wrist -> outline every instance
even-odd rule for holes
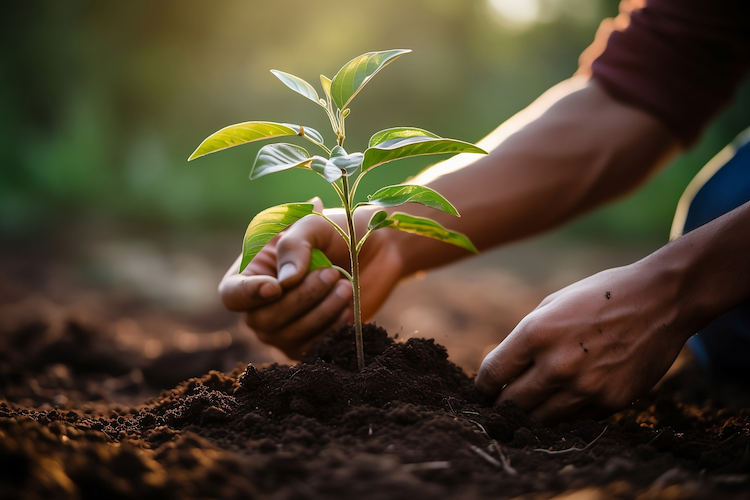
[[[750,204],[741,207],[671,242],[644,260],[663,279],[674,284],[674,301],[679,309],[681,323],[694,333],[725,312],[740,304],[750,296],[749,270],[745,256],[750,252],[750,239],[746,231],[746,225],[750,217]]]
[[[695,291],[689,282],[689,278],[692,265],[692,257],[684,252],[677,252],[668,245],[632,265],[638,270],[637,277],[643,284],[641,289],[644,297],[655,297],[655,306],[660,312],[658,321],[671,326],[665,330],[677,340],[684,342],[699,329],[704,315],[699,307],[694,304],[695,299]]]

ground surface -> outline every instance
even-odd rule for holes
[[[348,331],[318,345],[300,365],[270,364],[284,359],[259,345],[229,316],[211,304],[199,308],[204,293],[169,295],[155,308],[146,308],[138,298],[74,287],[31,272],[34,261],[15,260],[0,285],[0,498],[130,499],[233,498],[305,499],[332,498],[414,499],[475,498],[748,498],[750,494],[750,400],[730,387],[712,385],[688,359],[667,381],[627,410],[603,422],[582,421],[545,426],[531,421],[511,403],[495,408],[474,391],[470,378],[448,359],[445,349],[419,335],[435,337],[471,374],[483,352],[544,296],[569,278],[524,281],[499,269],[463,267],[404,284],[378,318],[396,339],[387,338],[384,330],[368,327],[368,367],[361,373],[352,373],[353,339]],[[158,262],[144,276],[160,276]],[[188,303],[187,312],[173,306]]]
[[[107,356],[94,327],[68,322],[59,331],[39,322],[15,324],[16,330],[4,331],[1,362],[4,400],[0,405],[0,495],[4,498],[260,498],[289,499],[346,498],[512,498],[523,494],[538,499],[577,492],[591,498],[717,498],[746,498],[750,491],[750,410],[730,406],[737,399],[730,391],[716,392],[710,385],[696,384],[689,365],[632,408],[605,422],[580,421],[548,427],[532,422],[513,403],[494,407],[480,396],[462,370],[448,361],[445,349],[429,340],[392,341],[381,328],[367,327],[367,368],[361,373],[352,372],[352,332],[344,330],[316,346],[301,365],[242,366],[228,373],[216,371],[186,381],[141,405],[111,402],[155,383],[148,369],[135,379],[121,356]]]

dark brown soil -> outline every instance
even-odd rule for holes
[[[532,421],[511,402],[495,407],[474,390],[472,380],[447,359],[446,349],[427,339],[392,340],[383,330],[369,324],[365,331],[367,369],[356,373],[352,332],[345,329],[317,344],[298,366],[240,364],[228,373],[216,371],[185,381],[138,406],[131,402],[184,372],[189,360],[164,358],[153,364],[113,351],[96,326],[68,322],[54,331],[43,321],[4,322],[0,343],[0,497],[11,499],[179,499],[186,498],[359,499],[421,499],[548,498],[565,493],[580,498],[747,498],[750,494],[750,410],[746,400],[728,388],[712,386],[690,365],[628,410],[604,422],[578,421],[547,426]],[[220,352],[192,367],[228,361],[232,353]]]

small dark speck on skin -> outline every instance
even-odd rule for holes
[[[605,294],[606,299],[609,300],[611,298],[611,294],[610,291],[606,291]]]
[[[579,344],[583,349],[586,354],[588,351],[588,349],[584,347],[583,346],[582,342],[579,342]]]

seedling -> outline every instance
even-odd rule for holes
[[[364,206],[387,208],[414,202],[458,216],[454,206],[434,190],[418,185],[394,185],[381,188],[367,197],[368,201],[354,204],[356,192],[362,178],[376,167],[395,160],[415,156],[448,153],[487,153],[471,143],[440,137],[425,130],[409,127],[391,128],[374,133],[365,152],[348,153],[343,147],[346,136],[345,122],[350,113],[349,106],[352,100],[370,80],[382,68],[410,50],[397,49],[379,52],[369,52],[353,59],[341,68],[332,80],[322,75],[320,79],[325,98],[320,98],[314,87],[304,80],[293,75],[275,70],[270,71],[289,88],[321,106],[327,115],[336,137],[336,145],[329,149],[320,133],[309,127],[286,123],[254,121],[228,126],[206,138],[190,157],[189,161],[207,154],[254,141],[285,136],[302,136],[324,151],[328,157],[311,155],[302,147],[287,143],[267,144],[259,150],[250,174],[250,180],[292,168],[304,168],[320,174],[335,190],[343,206],[347,227],[343,228],[321,213],[315,212],[311,203],[282,204],[262,211],[252,219],[245,234],[240,269],[240,273],[271,239],[293,223],[311,214],[322,217],[332,224],[349,248],[351,272],[333,265],[321,251],[313,249],[309,271],[324,267],[335,267],[352,282],[357,361],[360,370],[364,368],[358,257],[363,245],[372,232],[384,228],[390,228],[440,240],[476,253],[476,248],[465,235],[448,230],[433,220],[396,212],[391,214],[379,209],[370,219],[367,232],[358,240],[352,218],[356,210]]]

